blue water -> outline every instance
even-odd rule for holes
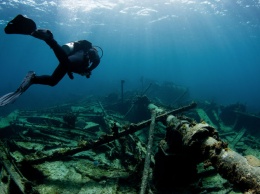
[[[139,1],[105,0],[101,1],[83,0],[56,0],[50,1],[30,0],[0,1],[0,58],[1,62],[0,81],[0,95],[13,91],[17,88],[23,78],[29,70],[34,70],[38,75],[45,74],[51,74],[58,62],[51,50],[44,42],[25,35],[6,35],[3,30],[8,21],[20,13],[34,19],[39,28],[47,28],[52,31],[57,41],[61,44],[74,40],[86,39],[103,48],[104,55],[98,68],[93,71],[90,80],[75,74],[75,78],[72,82],[67,75],[57,86],[53,87],[34,85],[13,104],[2,108],[1,111],[12,108],[45,106],[97,94],[106,94],[120,90],[120,80],[124,79],[126,90],[137,89],[141,87],[140,78],[155,80],[159,82],[170,81],[189,88],[192,99],[213,101],[225,105],[239,102],[247,105],[249,111],[260,112],[260,23],[260,0],[212,0],[208,1],[190,0],[145,0]]]

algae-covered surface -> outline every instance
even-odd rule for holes
[[[142,129],[137,132],[103,144],[92,149],[83,150],[63,157],[62,153],[67,153],[69,149],[84,147],[98,140],[102,141],[111,135],[116,133],[116,130],[121,131],[135,121],[140,117],[140,122],[145,118],[150,119],[150,113],[147,107],[157,107],[156,105],[142,106],[142,109],[147,108],[148,111],[144,111],[139,115],[140,108],[136,107],[134,108],[128,103],[126,110],[132,109],[128,115],[122,113],[122,108],[117,109],[115,105],[107,105],[101,106],[102,102],[83,105],[60,105],[59,110],[57,107],[41,110],[17,110],[6,116],[1,118],[1,137],[2,144],[8,152],[9,156],[21,173],[21,177],[32,183],[35,192],[42,194],[65,194],[132,193],[139,193],[142,179],[143,166],[145,158],[149,126]],[[223,141],[228,142],[230,147],[246,157],[254,166],[259,166],[259,151],[260,147],[258,134],[250,130],[250,126],[246,121],[243,125],[237,124],[242,121],[235,119],[233,123],[226,125],[224,116],[215,114],[216,110],[210,104],[202,102],[199,107],[188,111],[185,115],[198,122],[205,121],[215,127]],[[173,181],[171,187],[166,191],[160,191],[156,186],[154,181],[153,168],[155,164],[154,156],[158,150],[158,145],[161,140],[165,139],[166,126],[159,122],[155,127],[154,141],[152,151],[151,165],[149,170],[150,174],[148,180],[147,192],[152,193],[207,193],[218,194],[227,193],[238,194],[243,192],[227,180],[221,177],[213,167],[205,168],[203,163],[197,164],[197,178],[194,182],[188,183],[185,187],[176,185]],[[56,153],[60,154],[61,158],[50,159],[36,163],[30,164],[34,159],[41,158]],[[168,109],[160,105],[159,109],[162,111]],[[2,181],[1,185],[6,184]]]

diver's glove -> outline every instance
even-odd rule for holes
[[[89,67],[86,67],[84,71],[85,72],[80,73],[80,75],[85,76],[87,77],[85,78],[90,78],[91,75],[91,71]]]
[[[86,77],[89,78],[90,78],[91,74],[91,71],[89,69],[85,74]]]

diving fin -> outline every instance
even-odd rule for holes
[[[32,84],[31,80],[33,80],[31,79],[35,77],[35,72],[33,71],[29,71],[26,76],[23,80],[20,86],[17,90],[21,91],[22,93],[26,91],[30,86]]]
[[[6,34],[17,34],[30,35],[37,29],[36,24],[33,20],[26,17],[20,14],[14,18],[14,19],[9,22],[8,23],[4,30]]]
[[[23,80],[21,84],[18,89],[14,92],[9,93],[1,97],[0,98],[0,106],[4,106],[10,103],[12,103],[24,92],[29,88],[32,83],[31,80],[35,75],[35,72],[31,71],[29,71],[26,76]]]
[[[0,106],[4,106],[15,101],[22,93],[23,92],[19,92],[15,91],[17,92],[12,92],[5,95],[0,98]]]

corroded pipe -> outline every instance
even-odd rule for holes
[[[238,153],[228,148],[228,145],[219,139],[217,131],[212,127],[206,123],[191,123],[186,120],[179,119],[173,116],[169,116],[167,120],[169,126],[172,126],[172,130],[177,130],[182,136],[182,141],[183,153],[193,155],[197,162],[199,163],[204,161],[207,166],[213,166],[221,176],[229,181],[245,192],[252,193],[260,193],[260,167],[258,167],[247,161],[247,159]],[[171,142],[166,142],[169,144]]]
[[[260,193],[260,167],[256,167],[251,163],[244,157],[238,153],[228,148],[221,148],[222,143],[218,141],[211,137],[206,139],[203,145],[205,149],[209,149],[209,151],[204,152],[204,156],[209,158],[212,165],[218,172],[221,176],[237,186],[242,190],[251,193]]]

